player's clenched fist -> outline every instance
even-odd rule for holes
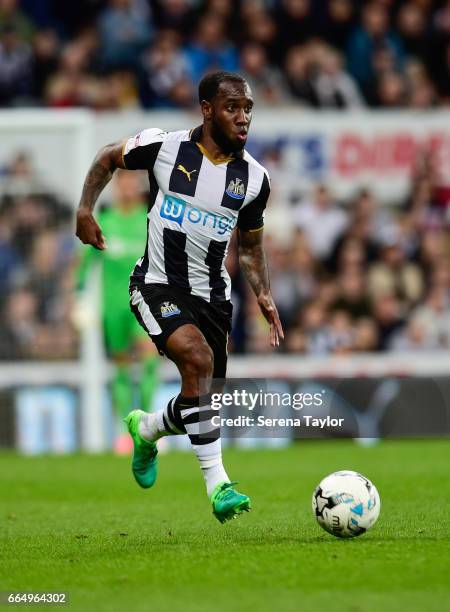
[[[80,208],[77,212],[76,235],[84,244],[90,244],[100,250],[104,250],[106,247],[106,242],[100,227],[93,216],[89,211]]]

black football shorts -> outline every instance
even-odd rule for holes
[[[166,344],[169,337],[176,329],[185,324],[193,324],[202,332],[214,355],[214,367],[213,378],[224,379],[226,375],[227,353],[228,336],[231,330],[232,312],[233,307],[230,301],[210,303],[200,297],[192,295],[176,287],[162,284],[130,284],[130,306],[139,323],[146,331],[155,344],[160,354],[170,356],[166,350]]]

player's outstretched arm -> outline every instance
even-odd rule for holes
[[[264,316],[270,325],[270,342],[272,347],[279,346],[279,338],[284,338],[284,334],[277,309],[274,302],[270,289],[269,275],[266,257],[263,245],[263,229],[256,231],[250,231],[238,230],[238,245],[239,262],[257,298],[258,304]]]
[[[107,145],[100,150],[96,156],[87,174],[84,184],[80,203],[77,211],[76,226],[76,236],[85,244],[90,244],[100,250],[106,249],[106,242],[100,227],[97,223],[93,215],[93,210],[98,197],[104,188],[111,179],[114,172],[117,168],[125,168],[122,155],[124,141]]]

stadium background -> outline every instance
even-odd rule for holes
[[[78,250],[73,231],[74,210],[88,165],[100,146],[152,126],[175,130],[199,124],[195,85],[206,69],[240,70],[252,85],[256,103],[249,150],[271,173],[273,190],[266,217],[265,237],[275,298],[286,332],[286,340],[277,352],[270,350],[266,326],[238,268],[235,247],[228,258],[236,313],[231,345],[230,376],[278,378],[294,385],[325,378],[355,413],[364,412],[373,394],[382,396],[383,412],[370,436],[449,433],[448,387],[450,378],[450,135],[448,107],[450,90],[450,4],[428,0],[356,2],[337,0],[310,2],[303,0],[269,1],[121,0],[68,2],[0,0],[0,219],[0,309],[1,444],[28,452],[108,449],[113,425],[104,387],[112,373],[102,347],[98,308],[98,279],[94,278],[80,305],[74,278]],[[158,404],[173,390],[177,375],[166,361],[161,373],[170,386],[161,386]],[[424,414],[420,401],[432,390],[434,407]],[[341,379],[355,379],[351,392],[342,391]],[[112,191],[106,190],[99,200],[107,205]],[[387,377],[398,386],[379,389]]]

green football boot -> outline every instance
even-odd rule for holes
[[[251,501],[249,497],[234,490],[233,485],[238,484],[235,482],[223,482],[215,488],[211,496],[212,507],[214,516],[222,523],[228,520],[235,518],[244,511],[248,512],[251,508]]]
[[[153,486],[157,476],[157,454],[158,452],[156,443],[145,440],[139,433],[139,424],[141,419],[145,412],[137,409],[130,412],[124,420],[134,443],[134,449],[132,463],[132,471],[136,481],[143,488],[149,488]]]

